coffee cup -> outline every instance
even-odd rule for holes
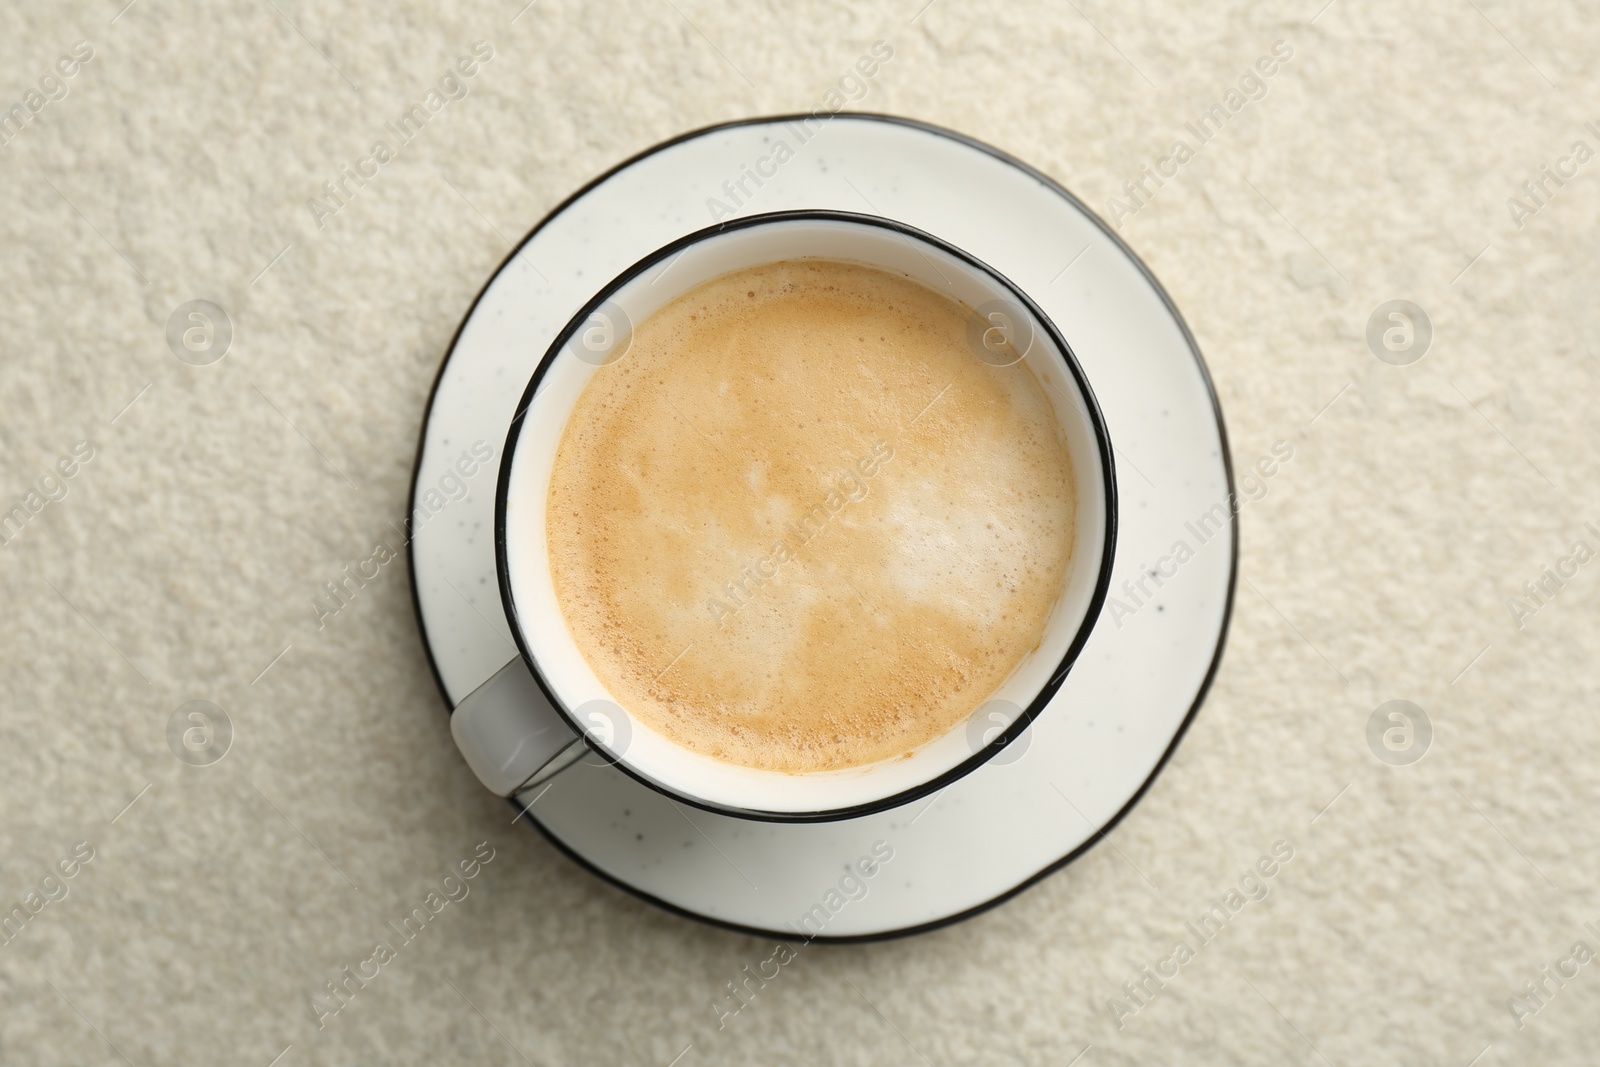
[[[497,795],[517,797],[592,754],[676,801],[736,817],[797,822],[851,818],[903,805],[943,788],[1003,752],[1051,702],[1091,634],[1107,595],[1115,540],[1116,502],[1112,449],[1103,418],[1085,376],[1056,326],[1021,289],[977,258],[921,230],[886,218],[813,209],[748,216],[687,235],[644,258],[600,289],[555,337],[526,385],[502,450],[495,509],[495,557],[502,602],[519,654],[460,702],[452,713],[451,734],[476,776]],[[552,573],[547,527],[548,494],[564,432],[590,380],[627,356],[635,328],[678,298],[709,281],[750,267],[812,260],[844,261],[909,279],[969,309],[971,357],[1000,368],[1021,361],[1043,386],[1063,439],[1075,492],[1070,555],[1039,640],[964,722],[898,756],[860,766],[796,773],[735,763],[684,746],[631,713],[595,672],[566,623]]]

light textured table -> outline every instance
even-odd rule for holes
[[[0,106],[24,109],[0,134],[0,510],[21,506],[0,550],[0,905],[26,913],[0,946],[0,1062],[21,1064],[676,1063],[1480,1063],[1591,1063],[1600,1028],[1600,962],[1577,963],[1575,941],[1600,951],[1596,562],[1531,601],[1523,588],[1584,543],[1600,553],[1596,447],[1600,256],[1600,26],[1583,5],[1472,0],[1242,4],[808,3],[730,8],[695,0],[608,5],[201,3],[13,3],[0,12]],[[664,914],[574,867],[479,787],[455,752],[416,630],[403,561],[388,562],[320,629],[312,598],[397,536],[423,404],[446,345],[471,298],[514,241],[583,181],[662,138],[729,117],[813,109],[878,39],[895,51],[852,106],[918,117],[978,136],[1044,169],[1109,216],[1173,294],[1211,364],[1241,467],[1286,441],[1295,455],[1244,508],[1241,580],[1231,638],[1213,693],[1173,760],[1135,812],[1084,858],[993,912],[936,933],[882,945],[807,948],[743,1011],[716,1021],[726,982],[771,956],[773,945]],[[201,368],[178,361],[164,336],[173,309],[197,297],[220,303],[234,327],[226,358]],[[1393,367],[1368,350],[1368,316],[1392,298],[1425,308],[1435,332],[1422,361]],[[168,719],[190,699],[225,708],[236,737],[220,763],[189,767],[168,748]],[[481,40],[493,50],[393,160],[367,164],[374,141]],[[1391,698],[1419,704],[1433,727],[1427,755],[1408,767],[1379,762],[1368,742],[1369,716]],[[1294,855],[1205,945],[1187,928],[1281,839]],[[401,947],[321,1028],[308,1000],[383,938]],[[394,930],[415,903],[464,885],[411,942]],[[1227,95],[1279,41],[1293,54],[1228,106]],[[486,840],[493,858],[463,884],[442,879]],[[1189,127],[1220,102],[1220,128],[1203,141]],[[1129,199],[1144,166],[1173,174]],[[330,197],[345,164],[370,176]]]

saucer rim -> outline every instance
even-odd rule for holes
[[[1237,509],[1229,507],[1231,540],[1227,587],[1213,655],[1189,709],[1145,779],[1113,816],[1078,846],[1001,893],[961,911],[927,922],[869,934],[796,936],[796,932],[755,927],[696,912],[629,884],[587,860],[530,815],[528,821],[557,851],[604,882],[672,914],[735,933],[793,943],[855,944],[887,941],[925,933],[965,921],[1000,906],[1073,862],[1110,833],[1142,800],[1171,759],[1208,696],[1220,668],[1229,633],[1239,577],[1240,526]],[[1216,424],[1229,501],[1238,497],[1225,418],[1211,373],[1192,331],[1165,288],[1141,257],[1089,206],[1054,178],[1003,150],[971,136],[921,119],[871,111],[838,111],[829,116],[885,123],[939,136],[984,153],[1017,170],[1064,198],[1114,243],[1152,287],[1179,330],[1195,362]],[[493,283],[533,238],[574,203],[618,173],[647,158],[685,142],[729,129],[803,121],[814,117],[809,111],[747,117],[694,128],[652,145],[620,161],[580,186],[546,213],[503,258],[474,297],[449,341],[428,395],[413,464],[407,505],[415,501],[435,400],[460,338]],[[449,715],[454,710],[436,661],[422,608],[415,570],[415,538],[406,542],[406,561],[412,604],[427,663]],[[510,796],[506,802],[521,814],[531,813]]]

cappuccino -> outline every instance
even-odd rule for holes
[[[959,725],[1038,646],[1065,580],[1075,532],[1075,492],[1064,434],[1044,387],[1022,358],[999,367],[970,348],[972,310],[906,277],[855,263],[806,258],[736,271],[695,288],[639,323],[624,357],[595,371],[564,429],[549,485],[546,516],[551,576],[566,627],[597,677],[638,721],[691,750],[735,764],[793,773],[843,769],[901,756]]]

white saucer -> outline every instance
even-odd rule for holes
[[[1163,764],[1203,699],[1220,655],[1232,603],[1238,540],[1225,435],[1209,377],[1186,326],[1146,268],[1087,208],[1045,176],[987,146],[935,127],[885,116],[842,114],[829,120],[765,119],[708,128],[653,148],[594,181],[548,216],[498,270],[466,317],[436,382],[419,449],[410,506],[438,516],[417,526],[409,557],[418,616],[441,690],[451,707],[515,654],[496,584],[493,550],[495,468],[518,397],[553,337],[598,288],[653,250],[713,223],[713,198],[737,215],[784,209],[829,208],[888,216],[939,236],[996,267],[1042,305],[1072,346],[1101,404],[1116,453],[1120,516],[1111,601],[1063,688],[1015,747],[938,794],[904,808],[844,822],[803,825],[752,822],[680,806],[611,767],[583,764],[557,777],[526,815],[564,852],[603,878],[676,912],[758,934],[840,940],[892,937],[952,922],[994,905],[1076,857],[1131,808]],[[492,463],[466,465],[467,496],[439,510],[453,464],[479,440],[494,451]],[[871,879],[845,873],[879,844],[877,865]],[[1181,539],[1196,553],[1180,565],[1169,555]],[[1148,578],[1165,556],[1171,577]],[[1143,576],[1151,596],[1125,590]],[[1208,514],[1227,516],[1215,528],[1199,523]]]

